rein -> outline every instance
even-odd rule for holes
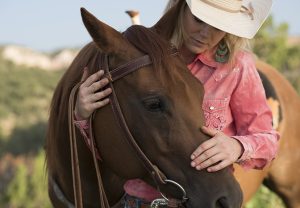
[[[120,66],[112,70],[109,70],[107,54],[100,54],[100,69],[105,70],[105,75],[109,80],[109,87],[113,90],[109,98],[114,115],[127,141],[133,148],[149,173],[151,174],[154,180],[157,185],[163,185],[170,184],[180,189],[183,194],[182,200],[174,199],[169,199],[162,194],[163,198],[154,200],[151,204],[151,207],[158,207],[162,205],[170,207],[181,207],[183,203],[185,203],[187,199],[185,191],[182,186],[174,181],[167,179],[165,175],[161,172],[157,166],[152,163],[140,148],[130,131],[127,124],[119,104],[119,102],[114,89],[113,82],[145,66],[153,64],[149,56],[150,55],[145,55]],[[68,116],[70,140],[73,183],[75,206],[77,208],[83,208],[82,192],[81,183],[79,163],[77,148],[74,120],[74,113],[73,113],[75,101],[75,96],[78,89],[81,84],[81,82],[74,86],[70,94]],[[90,133],[93,158],[97,176],[101,208],[110,208],[104,188],[99,166],[95,150],[95,144],[96,144],[92,129],[92,122],[94,117],[94,113],[89,119],[90,127]]]

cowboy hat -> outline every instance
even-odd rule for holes
[[[187,3],[193,15],[208,24],[223,31],[237,36],[246,38],[250,39],[253,38],[267,17],[270,11],[272,4],[272,0],[186,0]]]

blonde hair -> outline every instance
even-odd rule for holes
[[[240,51],[251,51],[251,49],[250,44],[248,39],[236,36],[229,33],[226,33],[226,34],[222,41],[224,41],[227,46],[229,50],[229,58],[227,63],[233,63],[235,55]],[[174,29],[173,34],[171,38],[171,43],[177,47],[177,49],[181,47],[187,35],[184,30],[184,26],[183,17],[185,8],[187,5],[186,1],[185,3],[181,4],[181,6],[177,21],[177,23]],[[180,0],[173,0],[169,0],[166,7],[164,12],[166,13],[169,9],[176,5]]]
[[[178,3],[178,0],[169,0],[164,10],[164,14],[177,3]]]

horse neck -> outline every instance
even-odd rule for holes
[[[99,192],[97,179],[96,172],[93,161],[92,154],[82,139],[78,135],[77,144],[77,148],[79,159],[81,182],[83,197],[83,201],[86,207],[100,207],[99,196]],[[72,172],[70,156],[66,156],[71,153],[68,150],[70,149],[69,140],[63,141],[64,145],[58,145],[57,157],[60,160],[56,166],[56,170],[53,170],[53,174],[54,178],[57,182],[62,190],[63,193],[69,201],[74,202],[72,179]],[[112,205],[116,203],[120,200],[124,193],[123,186],[125,180],[119,177],[108,168],[104,164],[99,161],[100,170],[103,183],[104,183],[104,187],[109,203]],[[67,152],[65,147],[69,148],[68,149]],[[114,183],[114,186],[110,185]]]

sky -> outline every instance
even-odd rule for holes
[[[99,19],[120,31],[123,31],[132,24],[129,17],[125,12],[127,10],[136,10],[140,11],[142,24],[146,26],[152,26],[161,16],[168,0],[73,0],[0,0],[0,45],[11,44],[17,44],[37,50],[50,52],[56,50],[66,47],[81,47],[90,41],[91,39],[82,23],[80,12],[80,7],[84,7],[92,13]],[[276,24],[285,22],[289,24],[289,35],[300,35],[300,0],[275,0],[273,3],[272,14]]]

